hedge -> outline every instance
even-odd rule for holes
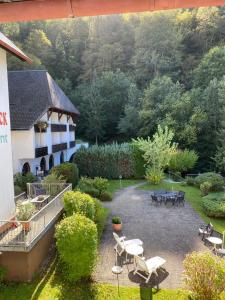
[[[199,187],[200,187],[200,185],[206,182],[210,183],[211,184],[211,188],[210,190],[211,192],[222,191],[224,187],[224,181],[223,177],[219,174],[212,172],[209,172],[198,175],[195,179],[195,185]]]
[[[210,194],[204,197],[203,196],[202,202],[203,208],[207,216],[212,217],[222,218],[225,217],[225,197],[224,193],[212,193],[214,194]]]
[[[117,144],[98,146],[93,146],[87,149],[83,148],[79,149],[74,157],[74,161],[77,165],[79,169],[81,176],[96,177],[101,177],[109,179],[117,179],[121,176],[126,179],[130,178],[139,177],[141,176],[140,165],[142,163],[137,161],[140,160],[140,152],[138,157],[137,151],[131,144],[125,143],[123,144]]]

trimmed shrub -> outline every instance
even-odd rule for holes
[[[202,196],[204,196],[208,195],[212,188],[212,186],[211,182],[205,181],[207,182],[205,182],[200,185],[200,189],[202,194]]]
[[[95,205],[94,201],[90,195],[82,193],[79,191],[69,191],[64,194],[63,198],[64,208],[67,216],[70,216],[76,213],[83,215],[92,220],[94,220],[95,214]]]
[[[103,192],[100,196],[100,200],[104,202],[107,201],[112,201],[112,197],[110,193],[108,192]]]
[[[211,183],[212,187],[211,187],[210,191],[222,191],[224,187],[224,181],[223,177],[219,174],[212,172],[209,172],[198,175],[195,179],[195,185],[199,187],[202,183],[207,182]]]
[[[32,183],[36,181],[36,176],[33,175],[33,173],[28,173],[25,175],[24,175],[21,173],[16,173],[14,176],[14,184],[15,186],[19,186],[20,187],[22,191],[27,191],[27,183]]]
[[[94,197],[101,199],[101,195],[104,193],[106,193],[108,186],[108,180],[100,177],[95,177],[94,179],[85,177],[81,177],[81,178],[78,184],[78,189],[79,189],[83,192],[88,194]]]
[[[184,281],[186,286],[191,293],[192,299],[199,300],[216,300],[220,299],[220,295],[225,289],[225,260],[216,256],[209,252],[194,252],[187,255],[184,261]]]
[[[148,168],[146,172],[146,179],[152,184],[156,185],[160,183],[163,179],[164,178],[164,174],[162,170],[158,169]]]
[[[207,196],[202,199],[202,205],[205,212],[208,217],[219,218],[224,218],[225,216],[225,201],[215,200],[213,200],[209,198],[206,198],[209,196]]]
[[[79,178],[79,171],[77,165],[73,163],[66,162],[66,163],[61,164],[53,167],[51,170],[51,174],[55,173],[57,176],[62,178],[65,179],[67,183],[72,183],[73,188],[77,185]]]
[[[87,176],[92,178],[96,177],[100,177],[110,179],[118,179],[120,175],[124,178],[130,178],[134,176],[134,164],[133,159],[132,148],[129,144],[123,143],[125,144],[116,144],[100,146],[94,146],[87,148],[82,148],[77,151],[74,157],[74,161],[78,166],[81,176]]]
[[[75,214],[62,220],[59,225],[57,225],[55,234],[56,240],[56,244],[59,254],[60,258],[64,265],[64,270],[65,278],[70,281],[77,281],[83,278],[88,278],[90,277],[96,263],[97,257],[97,253],[98,235],[96,226],[93,221],[79,214]]]
[[[174,172],[178,172],[183,173],[187,172],[189,170],[193,169],[198,159],[198,155],[193,150],[189,150],[185,149],[186,150],[179,150],[174,153],[171,157],[169,164],[169,169]]]
[[[107,219],[108,213],[108,209],[104,208],[101,203],[98,199],[93,199],[95,203],[95,215],[94,222],[96,223],[98,234],[98,239],[100,240],[102,234],[105,227],[105,224]]]

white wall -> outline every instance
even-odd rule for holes
[[[12,153],[11,142],[10,122],[9,107],[8,86],[7,69],[6,56],[6,52],[2,49],[0,49],[0,111],[1,115],[0,126],[0,220],[6,220],[12,217],[15,211],[14,195],[13,178]],[[3,122],[2,113],[5,114],[6,122],[8,124],[1,124],[5,122]]]
[[[20,159],[34,159],[35,155],[35,136],[33,128],[31,130],[23,131],[11,131],[12,137],[12,143],[13,163],[13,173],[21,172],[21,166]]]

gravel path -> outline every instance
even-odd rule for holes
[[[153,274],[148,286],[153,286],[157,284],[162,288],[176,288],[181,287],[181,283],[183,267],[182,262],[186,254],[193,251],[203,251],[207,250],[198,235],[198,226],[204,222],[201,219],[187,202],[184,207],[158,206],[153,205],[150,199],[151,191],[141,190],[137,189],[140,184],[120,190],[116,193],[113,201],[105,204],[110,210],[110,214],[106,228],[101,241],[99,262],[95,274],[95,278],[97,281],[117,284],[117,279],[116,275],[112,274],[111,269],[115,262],[115,251],[113,250],[115,243],[112,232],[111,216],[118,215],[122,218],[123,228],[121,235],[125,235],[128,239],[139,238],[144,242],[144,257],[149,258],[157,255],[166,259],[167,263],[165,265],[166,272],[160,271],[158,280]],[[144,280],[137,276],[133,276],[133,263],[124,264],[124,255],[118,263],[123,264],[123,272],[119,277],[120,284],[128,286],[144,285]]]

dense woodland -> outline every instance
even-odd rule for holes
[[[155,131],[158,124],[171,128],[175,133],[175,140],[179,143],[179,147],[193,149],[200,155],[198,170],[216,169],[225,173],[225,8],[209,8],[195,10],[181,10],[166,12],[105,16],[51,21],[8,24],[0,24],[0,30],[20,46],[34,61],[33,65],[26,65],[9,56],[9,66],[11,70],[28,68],[37,69],[46,69],[65,91],[81,112],[78,128],[78,136],[93,143],[99,143],[117,141],[127,141],[138,136],[151,136]]]

